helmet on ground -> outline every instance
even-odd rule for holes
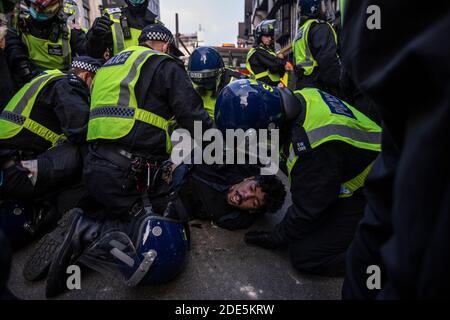
[[[125,282],[128,286],[133,287],[139,284],[154,285],[170,281],[183,270],[186,261],[188,242],[184,225],[178,221],[151,214],[147,214],[136,222],[130,233],[115,229],[103,233],[100,238],[87,248],[79,260],[83,264],[103,274],[118,278]]]
[[[282,128],[286,122],[296,118],[300,110],[298,100],[289,89],[283,88],[272,87],[264,83],[254,80],[245,79],[232,82],[223,89],[218,97],[215,110],[215,120],[218,127],[222,132],[228,129],[242,129],[245,131],[249,129],[273,129]]]
[[[189,76],[195,85],[204,89],[216,91],[221,81],[221,79],[225,69],[224,61],[218,51],[210,47],[199,47],[193,51],[189,59],[187,70]]]
[[[48,20],[52,18],[58,14],[62,7],[62,0],[29,0],[30,6],[30,14],[32,18],[38,21],[44,21]]]

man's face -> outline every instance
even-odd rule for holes
[[[270,46],[273,42],[273,38],[270,36],[262,36],[261,39],[262,43],[267,46]]]
[[[264,205],[264,201],[266,194],[261,189],[254,178],[247,178],[240,183],[232,186],[229,190],[227,196],[227,200],[228,204],[234,207],[244,211],[254,211],[260,209]]]

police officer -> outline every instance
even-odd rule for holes
[[[308,87],[318,88],[335,95],[339,93],[340,60],[337,51],[337,34],[331,25],[327,21],[333,19],[333,10],[330,0],[298,0],[299,16],[299,29],[293,44],[294,61],[297,79],[296,89],[302,89]]]
[[[275,28],[274,26],[275,20],[263,20],[255,29],[255,47],[251,48],[247,56],[246,68],[255,79],[266,83],[272,86],[277,86],[280,82],[283,76],[289,67],[282,54],[277,55],[275,52],[275,46],[274,42]]]
[[[201,99],[194,89],[181,61],[167,54],[174,40],[172,33],[165,27],[159,24],[152,24],[144,28],[139,39],[140,45],[131,47],[110,59],[98,73],[93,86],[88,135],[87,139],[93,145],[85,163],[84,176],[90,194],[105,207],[106,217],[111,219],[128,218],[131,207],[150,189],[151,177],[160,163],[168,158],[171,145],[169,131],[169,120],[174,118],[178,126],[187,129],[192,135],[194,131],[194,121],[199,121],[206,130],[213,124],[204,108]],[[144,180],[136,183],[142,176]]]
[[[237,79],[243,79],[245,76],[229,68],[226,68],[223,60],[219,53],[212,47],[201,47],[194,50],[189,59],[187,70],[195,88],[202,98],[205,108],[212,119],[214,119],[214,113],[217,96],[224,86]]]
[[[28,3],[30,16],[20,21],[15,34],[12,32],[8,34],[6,52],[8,59],[8,63],[15,75],[15,80],[20,87],[27,82],[37,73],[51,69],[57,69],[63,71],[67,71],[70,67],[72,59],[74,56],[85,54],[85,34],[80,30],[68,28],[63,18],[62,8],[62,0],[30,0]]]
[[[70,73],[67,75],[58,70],[49,70],[40,74],[22,88],[10,101],[0,115],[0,164],[4,182],[0,188],[1,197],[25,200],[31,200],[41,195],[45,195],[50,188],[67,184],[79,170],[80,155],[76,146],[84,143],[86,139],[89,110],[89,89],[96,71],[100,65],[98,61],[89,57],[80,57],[74,60]]]
[[[293,204],[287,211],[283,220],[272,232],[253,231],[248,233],[245,238],[248,243],[271,249],[289,247],[293,265],[301,271],[328,276],[342,275],[344,271],[345,252],[351,241],[365,206],[365,199],[363,194],[364,180],[380,150],[381,128],[364,115],[348,104],[327,93],[314,88],[310,88],[292,92],[287,89],[275,88],[241,79],[231,84],[224,89],[218,99],[218,117],[216,121],[219,128],[224,129],[232,127],[263,129],[277,127],[281,128],[282,152],[286,161],[285,171],[289,177]]]
[[[106,9],[106,13],[95,20],[92,27],[87,36],[88,41],[87,43],[88,53],[92,56],[98,58],[102,58],[105,52],[109,50],[111,56],[115,55],[131,46],[139,45],[139,37],[143,28],[150,24],[158,23],[157,15],[148,8],[148,0],[125,0],[127,6],[120,8],[114,8]],[[176,55],[179,56],[183,55],[177,50]]]
[[[6,44],[5,39],[7,31],[8,22],[7,19],[7,14],[13,9],[14,5],[13,1],[0,2],[0,73],[2,76],[2,80],[0,83],[0,111],[4,108],[7,103],[14,93],[14,85],[9,68],[4,50]]]

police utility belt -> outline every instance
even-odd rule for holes
[[[128,181],[126,188],[136,186],[138,191],[143,192],[153,191],[157,175],[162,164],[161,161],[155,159],[147,156],[131,153],[114,145],[106,144],[101,144],[97,142],[92,145],[91,147],[94,152],[115,165],[129,172]]]

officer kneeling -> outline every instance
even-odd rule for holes
[[[26,223],[27,227],[34,232],[38,230],[38,222],[44,218],[42,212],[37,214],[39,219],[28,217],[24,214],[17,215],[17,212],[23,212],[23,206],[17,205],[17,201],[35,204],[35,200],[44,198],[55,204],[56,200],[64,189],[73,186],[81,181],[81,147],[85,143],[89,116],[89,89],[96,72],[101,65],[98,61],[86,56],[75,58],[68,76],[58,70],[49,70],[39,75],[23,87],[10,101],[0,115],[0,209],[4,211],[9,209],[0,222],[0,227],[4,224],[21,228],[20,224],[14,222],[26,218],[22,225]],[[16,237],[19,233],[9,229],[9,233]]]
[[[253,129],[281,128],[280,135],[283,142],[282,155],[286,160],[285,170],[289,177],[293,204],[287,211],[282,222],[270,232],[255,231],[247,233],[245,239],[248,243],[271,249],[289,247],[293,265],[301,271],[328,276],[335,276],[344,274],[345,253],[353,237],[358,223],[362,216],[366,201],[363,192],[364,183],[375,159],[380,151],[381,128],[367,117],[348,104],[320,90],[311,88],[293,92],[287,89],[273,88],[255,81],[239,80],[227,86],[218,97],[216,109],[216,123],[221,130],[236,128]]]
[[[87,139],[91,144],[84,168],[84,180],[90,195],[104,208],[95,215],[95,219],[90,219],[91,212],[72,211],[63,243],[52,260],[47,281],[47,296],[57,295],[65,289],[67,265],[80,262],[102,272],[106,272],[102,266],[108,266],[120,273],[127,284],[131,286],[141,283],[156,283],[168,281],[182,269],[187,246],[187,231],[176,215],[162,217],[155,214],[149,196],[153,191],[163,164],[169,157],[171,146],[169,131],[169,119],[175,119],[179,127],[187,129],[193,136],[194,130],[194,121],[199,121],[205,129],[210,128],[212,123],[181,62],[167,53],[175,40],[170,31],[162,25],[154,24],[144,28],[140,37],[140,45],[130,47],[112,58],[99,71],[93,84],[89,125]]]

